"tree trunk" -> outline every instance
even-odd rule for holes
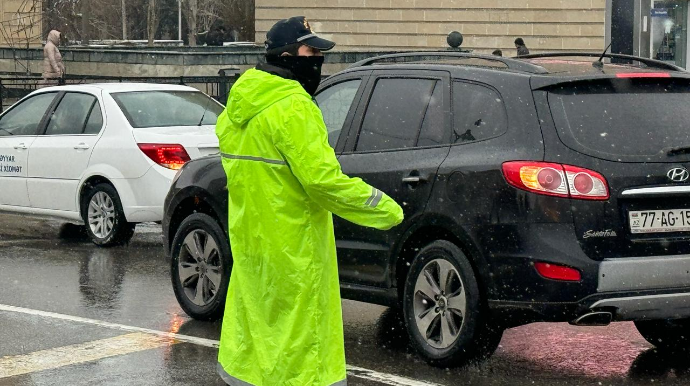
[[[128,39],[127,28],[128,23],[126,9],[126,0],[121,0],[122,24],[122,34],[123,40],[127,40]]]
[[[189,45],[193,47],[197,45],[196,37],[197,33],[198,6],[198,0],[187,0],[189,6],[187,14],[188,26],[189,31],[188,32]]]
[[[147,23],[147,28],[148,46],[152,48],[154,41],[157,28],[156,2],[156,0],[148,0]]]
[[[88,45],[90,36],[89,35],[90,11],[90,0],[81,0],[81,10],[82,18],[81,22],[82,26],[81,36],[82,40],[82,45]]]

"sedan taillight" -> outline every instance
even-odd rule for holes
[[[183,146],[178,144],[160,144],[140,143],[138,145],[142,152],[157,164],[170,169],[177,170],[181,169],[184,164],[191,159]]]
[[[503,163],[503,174],[509,184],[520,189],[540,194],[568,198],[591,200],[605,200],[609,198],[609,191],[607,182],[601,174],[590,170],[574,166],[543,162],[521,161]]]

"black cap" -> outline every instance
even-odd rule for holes
[[[265,43],[266,49],[270,50],[282,47],[288,45],[298,43],[323,51],[331,50],[335,46],[334,42],[318,37],[313,31],[307,19],[303,16],[298,16],[279,21],[267,32],[267,39]]]

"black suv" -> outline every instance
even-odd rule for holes
[[[447,366],[490,355],[497,347],[504,329],[537,321],[569,322],[578,325],[605,325],[613,321],[633,321],[642,335],[659,348],[690,347],[690,183],[690,74],[666,63],[623,55],[543,54],[514,59],[450,52],[386,55],[359,63],[325,81],[316,97],[344,172],[385,191],[405,208],[405,223],[385,233],[368,229],[335,218],[342,297],[401,308],[413,346],[432,364]],[[177,175],[165,203],[164,233],[171,263],[173,288],[183,309],[195,319],[221,318],[232,262],[227,233],[227,186],[219,156],[190,161]]]

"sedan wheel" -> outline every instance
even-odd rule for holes
[[[114,228],[115,214],[115,206],[113,201],[107,193],[100,191],[95,194],[91,199],[88,206],[88,223],[92,233],[99,238],[103,239],[109,236],[112,232]]]
[[[114,187],[108,183],[99,183],[99,184],[87,187],[81,199],[81,213],[83,221],[86,225],[84,228],[91,239],[95,244],[104,247],[109,247],[126,244],[133,237],[136,224],[127,222],[120,198]]]

